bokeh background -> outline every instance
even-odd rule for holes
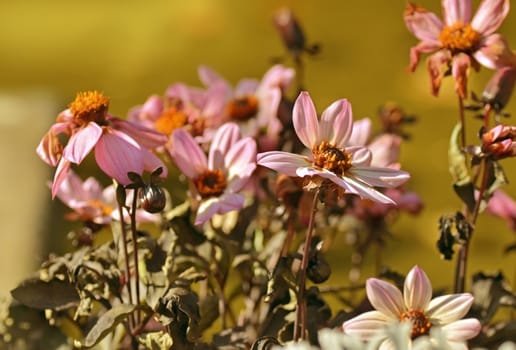
[[[110,110],[116,115],[125,116],[130,107],[141,103],[152,93],[162,93],[170,84],[179,81],[198,86],[197,69],[201,63],[210,66],[234,83],[245,77],[260,78],[270,65],[272,58],[286,55],[285,50],[271,20],[273,13],[282,6],[290,7],[301,22],[310,43],[320,43],[322,54],[305,61],[305,87],[311,94],[319,111],[338,98],[346,97],[351,101],[355,118],[375,117],[379,106],[387,101],[397,101],[408,113],[418,115],[418,123],[408,127],[413,139],[403,145],[401,158],[404,169],[412,173],[410,188],[421,195],[426,207],[419,217],[402,216],[393,228],[393,236],[384,250],[383,262],[404,274],[416,263],[425,269],[436,286],[452,285],[454,263],[441,260],[434,246],[438,237],[437,222],[441,214],[455,211],[461,206],[453,193],[447,162],[448,138],[457,118],[457,103],[451,79],[446,79],[439,98],[432,97],[424,64],[413,74],[407,72],[409,48],[417,42],[407,30],[402,19],[406,1],[272,0],[246,1],[235,0],[143,1],[130,0],[48,1],[35,0],[13,1],[1,0],[0,5],[0,148],[2,196],[0,202],[0,297],[5,296],[20,281],[28,276],[51,251],[64,252],[67,232],[72,226],[62,219],[63,205],[51,201],[47,184],[54,172],[36,156],[35,148],[59,111],[65,108],[78,91],[94,89],[101,91],[111,98]],[[469,272],[502,270],[514,285],[516,257],[501,253],[516,237],[501,220],[483,215],[480,219],[472,246]],[[349,269],[349,252],[341,239],[335,240],[330,258],[337,272],[331,282],[345,277]],[[516,13],[512,11],[500,29],[515,49],[516,43]],[[471,89],[479,93],[493,72],[483,68],[471,78]],[[507,191],[516,196],[516,169],[513,158],[503,161],[511,186]],[[420,0],[422,5],[440,14],[440,2],[436,0]],[[513,100],[506,110],[516,115],[516,104]],[[373,253],[365,261],[372,267]],[[468,139],[473,140],[474,127]]]

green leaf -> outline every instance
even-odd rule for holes
[[[90,348],[94,346],[104,338],[108,334],[113,331],[118,324],[128,317],[131,313],[135,311],[136,307],[135,305],[127,304],[121,304],[114,307],[103,314],[98,320],[94,327],[90,331],[86,337],[83,345],[88,348]]]
[[[466,155],[461,148],[460,143],[460,137],[462,130],[462,125],[459,123],[457,123],[453,130],[451,135],[448,153],[449,161],[449,170],[452,176],[455,185],[462,186],[468,183],[471,183],[471,178],[467,164]]]
[[[80,298],[73,284],[63,281],[55,279],[47,282],[36,278],[25,280],[17,287],[11,291],[12,297],[23,304],[32,308],[41,309],[63,310],[79,304]]]

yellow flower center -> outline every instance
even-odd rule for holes
[[[324,140],[320,145],[316,146],[312,151],[314,158],[313,165],[319,168],[328,170],[340,176],[344,175],[346,171],[351,167],[351,154],[346,153],[344,149],[340,149],[331,144]]]
[[[165,110],[163,112],[158,118],[155,123],[156,130],[166,135],[170,135],[174,130],[185,126],[187,122],[187,118],[186,114],[176,108],[177,107],[172,106]]]
[[[247,95],[247,96],[236,98],[229,102],[226,108],[228,115],[231,119],[242,120],[247,120],[255,116],[258,110],[258,101],[256,97],[251,95]]]
[[[469,54],[473,53],[478,45],[480,38],[480,34],[472,28],[470,24],[463,24],[462,22],[458,22],[450,26],[445,26],[440,35],[439,39],[443,47],[448,49],[454,54],[461,52]]]
[[[430,329],[432,325],[428,318],[422,311],[416,310],[410,310],[402,313],[400,316],[401,321],[407,320],[412,322],[411,338],[414,339],[420,336],[429,334]]]
[[[222,194],[226,188],[227,184],[225,177],[221,169],[214,170],[206,170],[200,176],[193,180],[198,192],[202,198],[216,197]]]
[[[77,94],[75,99],[69,106],[70,111],[74,117],[74,121],[79,127],[87,124],[90,122],[94,122],[100,125],[106,125],[106,117],[109,105],[109,99],[102,94],[96,91],[88,91],[86,92],[80,92]]]

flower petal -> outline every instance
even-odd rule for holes
[[[348,141],[348,145],[353,146],[365,146],[371,134],[371,127],[372,123],[369,118],[365,118],[358,120],[354,121],[352,129],[353,129]]]
[[[452,75],[455,81],[455,90],[458,95],[462,98],[467,98],[467,81],[469,73],[469,69],[471,65],[471,61],[470,56],[464,53],[459,53],[454,57],[452,65]]]
[[[484,36],[490,35],[499,28],[501,24],[509,12],[510,4],[510,0],[483,0],[480,5],[471,23],[472,28],[479,32]]]
[[[429,304],[426,314],[439,325],[444,325],[458,320],[465,316],[472,304],[474,300],[473,296],[468,293],[457,294],[445,295],[432,299]]]
[[[161,133],[154,130],[148,128],[142,125],[125,120],[120,119],[115,117],[110,117],[109,121],[111,125],[114,129],[119,130],[123,132],[128,135],[144,148],[151,150],[158,147],[162,146],[168,141],[168,137]]]
[[[375,309],[382,313],[392,320],[399,320],[400,315],[405,311],[403,297],[399,289],[391,284],[376,278],[369,278],[366,282],[366,291],[368,299]]]
[[[499,69],[508,66],[516,66],[516,56],[510,48],[505,37],[499,34],[493,34],[481,40],[480,47],[473,55],[480,64],[491,69]]]
[[[471,0],[442,0],[442,8],[444,21],[446,25],[450,26],[458,22],[465,24],[469,23],[471,19],[472,7]]]
[[[450,341],[456,341],[460,342],[465,341],[474,337],[480,332],[482,327],[480,323],[477,319],[473,318],[467,318],[469,319],[464,319],[453,322],[442,327],[442,329],[446,335],[446,338]]]
[[[257,164],[272,169],[280,173],[285,174],[289,176],[297,177],[298,176],[296,172],[298,168],[302,167],[306,167],[312,164],[305,156],[279,151],[271,151],[257,154]]]
[[[307,148],[312,149],[317,143],[319,136],[319,127],[316,110],[308,92],[302,91],[296,100],[293,109],[293,123],[296,133],[301,141]]]
[[[318,142],[327,141],[339,148],[344,148],[348,142],[348,141],[353,129],[353,123],[351,105],[345,98],[332,103],[330,106],[323,111],[319,127],[320,128]]]
[[[343,177],[342,180],[346,182],[347,186],[353,189],[352,193],[358,194],[360,197],[381,203],[388,204],[397,204],[392,199],[378,191],[369,185],[364,183],[357,179],[350,177]]]
[[[174,160],[177,166],[188,178],[193,179],[197,177],[208,167],[206,156],[200,147],[189,133],[182,129],[176,129],[173,134],[173,146],[168,149],[171,156]]]
[[[150,172],[150,173],[154,172],[157,168],[162,168],[162,171],[159,177],[164,178],[166,178],[168,174],[168,169],[167,167],[160,158],[150,151],[146,149],[141,149],[141,151],[143,158],[144,166],[144,170]]]
[[[407,27],[410,32],[419,39],[422,43],[440,46],[439,36],[443,28],[443,24],[439,17],[435,14],[420,6],[408,2],[404,12],[404,20]]]
[[[241,137],[240,130],[239,126],[235,123],[226,123],[219,128],[215,134],[211,144],[208,159],[208,165],[209,169],[221,169],[225,166],[224,162],[224,158],[231,148]]]
[[[61,159],[58,164],[56,170],[53,181],[51,190],[52,196],[53,200],[56,196],[63,182],[67,177],[68,171],[69,173],[71,163],[65,159]]]
[[[368,340],[374,336],[385,327],[388,323],[392,321],[389,317],[378,311],[370,311],[359,315],[343,323],[343,329],[344,333],[356,336],[363,340]]]
[[[71,136],[63,152],[63,157],[69,161],[76,164],[80,164],[83,160],[95,146],[101,137],[103,133],[102,128],[97,124],[93,122],[89,122],[87,126],[81,129],[76,133]]]
[[[372,186],[385,187],[397,187],[401,185],[407,181],[410,177],[409,173],[405,172],[405,171],[382,167],[363,167],[353,166],[349,171],[353,176],[363,182]]]
[[[231,193],[231,194],[226,193],[220,197],[209,198],[208,200],[202,201],[198,209],[195,221],[195,225],[200,225],[204,223],[210,219],[213,215],[218,214],[224,214],[230,211],[240,209],[244,206],[245,198],[242,194]]]
[[[437,96],[439,91],[442,80],[449,68],[448,66],[451,59],[451,54],[449,50],[440,50],[430,56],[427,60],[427,69],[431,79],[432,95]]]
[[[408,309],[425,311],[432,297],[432,288],[430,280],[422,269],[417,266],[414,266],[407,275],[405,280],[403,293],[405,305],[406,305]]]
[[[235,143],[225,156],[224,161],[224,168],[228,170],[228,178],[230,181],[233,177],[237,176],[241,178],[249,177],[256,166],[256,150],[257,148],[255,140],[249,137],[247,137]]]
[[[437,44],[425,42],[420,42],[420,43],[410,49],[410,61],[408,69],[410,72],[414,72],[419,62],[420,56],[424,53],[429,53],[437,50],[441,47],[440,44]]]
[[[140,146],[129,136],[123,132],[112,129],[108,129],[99,140],[95,148],[95,159],[100,168],[108,175],[116,180],[121,184],[125,185],[131,182],[127,175],[128,172],[134,172],[138,174],[142,174],[144,169],[143,157]]]

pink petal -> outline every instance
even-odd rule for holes
[[[474,52],[473,57],[482,65],[491,69],[499,69],[508,66],[516,66],[516,56],[510,48],[505,37],[499,34],[493,34],[483,39],[478,50]]]
[[[392,319],[382,313],[378,311],[370,311],[362,314],[351,319],[343,323],[343,329],[344,333],[351,335],[356,336],[363,340],[368,340],[376,335],[386,327],[389,322],[392,322]]]
[[[407,275],[405,280],[403,293],[405,304],[408,309],[423,311],[427,308],[432,296],[432,288],[430,280],[422,269],[417,266],[414,266]]]
[[[293,122],[296,133],[301,141],[307,148],[311,149],[316,146],[319,139],[319,127],[316,110],[308,92],[302,91],[296,100],[293,109]]]
[[[108,129],[99,140],[95,148],[95,159],[100,168],[108,175],[113,178],[121,184],[125,185],[131,182],[127,175],[128,172],[134,172],[138,174],[142,174],[144,169],[143,155],[139,146],[133,139],[124,133],[113,129]]]
[[[460,53],[454,56],[452,67],[452,75],[455,81],[455,90],[458,95],[462,98],[467,98],[467,80],[469,73],[469,69],[471,65],[471,61],[470,56],[464,53]]]
[[[221,169],[225,166],[224,162],[224,158],[231,148],[241,137],[240,130],[239,126],[235,123],[226,123],[218,129],[212,141],[209,153],[208,160],[208,167],[211,169]]]
[[[444,325],[458,320],[465,316],[469,310],[474,300],[472,295],[468,293],[464,293],[458,294],[445,295],[432,299],[429,304],[426,313],[431,319],[437,321],[439,325]]]
[[[414,72],[419,62],[420,56],[424,53],[429,53],[437,50],[441,48],[441,44],[438,44],[426,42],[420,42],[420,43],[410,49],[410,63],[408,69],[410,72]]]
[[[499,28],[501,24],[509,12],[510,4],[510,0],[483,0],[480,5],[471,23],[473,29],[474,29],[480,33],[484,36],[490,35]]]
[[[238,82],[238,83],[234,90],[234,95],[238,97],[246,96],[249,95],[254,96],[257,89],[259,85],[259,81],[255,79],[243,79]]]
[[[371,151],[372,155],[371,165],[381,167],[390,167],[394,163],[398,161],[401,142],[401,137],[397,135],[393,134],[382,134],[373,140],[368,146],[369,150]]]
[[[221,197],[217,198],[210,198],[204,201],[202,201],[198,209],[195,221],[195,225],[199,225],[203,224],[209,220],[213,215],[218,214],[224,214],[230,211],[235,210],[241,209],[244,205],[245,197],[240,194],[225,194]]]
[[[378,167],[357,167],[353,166],[348,172],[352,175],[363,182],[373,186],[384,187],[397,187],[401,185],[407,181],[411,176],[405,171],[388,168]]]
[[[405,311],[403,297],[400,291],[393,285],[384,281],[374,278],[369,278],[366,282],[366,291],[368,299],[375,309],[386,315],[389,319],[399,320],[400,315]]]
[[[166,178],[168,174],[168,169],[167,167],[160,158],[150,151],[146,149],[141,149],[141,151],[143,158],[144,166],[144,170],[150,173],[154,172],[157,169],[161,167],[162,171],[160,175],[158,175],[162,178]]]
[[[459,320],[446,325],[442,327],[447,339],[450,341],[459,342],[465,341],[474,337],[480,332],[482,327],[480,323],[477,319],[471,318]]]
[[[201,81],[205,86],[209,86],[222,82],[226,83],[226,82],[222,77],[222,76],[209,67],[202,65],[198,68],[198,74]]]
[[[224,168],[229,170],[228,178],[231,179],[236,176],[241,178],[248,177],[252,174],[248,171],[252,172],[256,166],[256,144],[255,140],[249,137],[247,137],[234,144],[232,148],[227,153],[224,160],[225,165]]]
[[[412,4],[409,2],[404,12],[404,20],[407,27],[410,32],[425,44],[440,45],[439,36],[443,28],[443,25],[439,17],[435,14],[419,6]]]
[[[88,155],[95,146],[101,137],[103,133],[102,128],[97,124],[93,122],[89,122],[87,126],[81,129],[76,133],[72,135],[68,143],[64,149],[63,153],[63,157],[69,161],[76,164],[80,164],[84,158]]]
[[[471,0],[442,0],[442,6],[444,22],[449,26],[450,26],[458,22],[465,24],[469,23],[471,19],[472,7]]]
[[[260,153],[257,156],[257,164],[274,170],[281,173],[294,177],[298,176],[296,173],[297,169],[301,167],[305,167],[311,165],[311,162],[304,156],[299,155],[286,152],[278,151],[272,151],[268,152]]]
[[[348,141],[348,145],[353,146],[365,146],[367,143],[371,134],[371,120],[368,118],[364,118],[353,122],[352,132]]]
[[[328,108],[323,111],[319,127],[319,137],[318,142],[327,141],[339,148],[344,148],[348,142],[348,141],[353,129],[353,123],[351,106],[346,99],[341,99],[331,104]]]
[[[267,89],[275,87],[280,88],[281,92],[289,88],[295,76],[295,70],[291,68],[288,68],[282,65],[278,64],[271,67],[264,75],[261,81],[259,89],[267,88]]]
[[[451,60],[451,53],[447,50],[440,50],[429,57],[427,61],[427,66],[428,72],[430,76],[431,82],[432,92],[434,96],[437,96],[440,88],[442,79],[449,68],[449,64]]]
[[[109,119],[110,124],[114,129],[119,130],[123,132],[128,135],[144,148],[151,150],[164,145],[168,141],[168,137],[159,132],[148,128],[142,125],[117,118],[113,117]]]
[[[67,177],[68,171],[69,173],[71,163],[65,159],[61,159],[58,164],[56,170],[54,177],[51,190],[52,196],[53,200],[56,196],[63,182]]]
[[[193,179],[195,178],[208,168],[206,156],[200,147],[188,132],[182,129],[176,129],[173,134],[173,145],[171,151],[169,148],[169,151],[177,166],[187,177]]]
[[[372,160],[372,156],[373,156],[371,152],[368,148],[360,146],[354,146],[346,148],[347,153],[352,155],[352,157],[351,162],[353,167],[357,166],[361,166],[365,167],[369,166]]]
[[[360,197],[381,203],[388,204],[396,204],[392,199],[378,191],[369,185],[364,183],[358,179],[355,179],[351,177],[345,177],[341,179],[347,184],[347,186],[352,188],[353,190],[352,192],[359,195]]]

